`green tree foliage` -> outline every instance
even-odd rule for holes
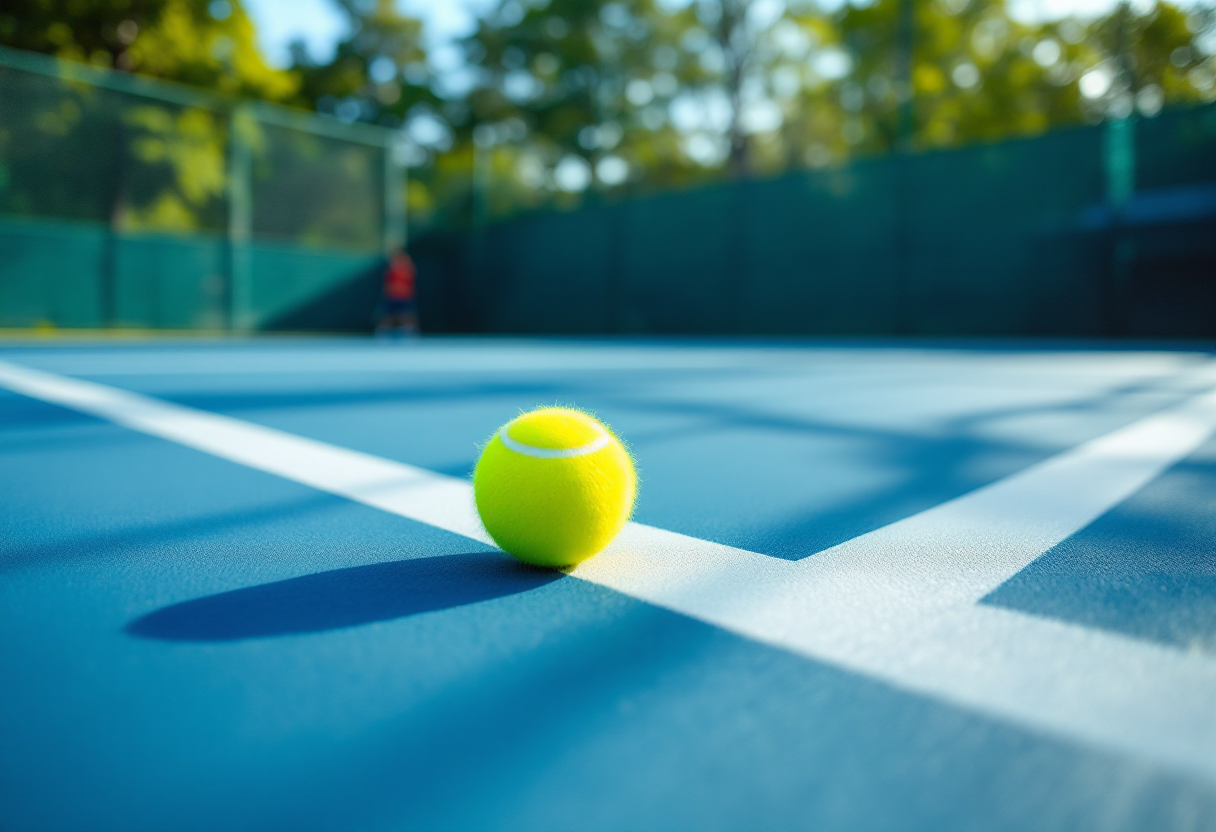
[[[1158,3],[1136,15],[1124,4],[1111,15],[1086,25],[1074,19],[1029,25],[1011,18],[1003,3],[990,0],[935,0],[916,4],[911,67],[910,138],[915,148],[940,147],[1038,133],[1053,127],[1139,112],[1152,116],[1165,104],[1202,100],[1205,92],[1184,78],[1194,53],[1187,17],[1178,8]],[[898,145],[900,68],[892,64],[900,0],[882,0],[866,8],[846,7],[836,20],[856,67],[841,89],[841,106],[851,114],[843,128],[854,152],[883,152]]]
[[[1135,111],[1151,116],[1164,105],[1188,103],[1216,98],[1212,72],[1216,65],[1212,55],[1215,30],[1212,9],[1201,9],[1188,14],[1175,6],[1159,2],[1137,14],[1124,2],[1111,15],[1096,21],[1086,30],[1084,45],[1088,47],[1097,87],[1109,83],[1106,93],[1094,97],[1084,109],[1091,120],[1108,113],[1120,117]]]
[[[16,106],[5,118],[3,156],[10,164],[9,210],[26,214],[75,217],[105,222],[118,229],[179,232],[223,229],[229,120],[210,108],[183,106],[123,96],[101,89],[23,76],[13,78]],[[233,95],[282,102],[295,94],[299,81],[293,73],[269,67],[258,51],[254,26],[237,1],[219,0],[8,0],[0,9],[0,41],[5,45]],[[39,175],[47,165],[65,164],[65,160],[81,160],[81,169],[71,189],[54,189],[45,183],[63,181],[62,177]]]
[[[620,182],[586,175],[611,158],[626,162],[633,186],[663,187],[725,175],[770,174],[793,167],[833,165],[858,155],[955,146],[1037,133],[1060,126],[1140,113],[1150,117],[1165,105],[1216,99],[1213,16],[1160,2],[1132,7],[1124,3],[1103,18],[1044,21],[1021,19],[1004,0],[854,0],[827,12],[813,0],[695,0],[655,3],[638,0],[501,0],[466,44],[469,61],[480,73],[469,97],[476,151],[455,150],[476,169],[495,214],[522,191],[533,204],[547,193],[561,200],[564,170],[581,165],[583,175],[565,177],[570,185],[609,188]]]
[[[337,45],[333,59],[323,64],[315,63],[300,44],[293,45],[293,69],[302,79],[298,102],[349,121],[359,120],[397,126],[405,121],[414,107],[432,107],[437,99],[431,89],[433,83],[419,21],[401,13],[393,0],[334,0],[347,16],[349,35]]]
[[[75,219],[104,223],[121,230],[188,231],[221,231],[225,221],[227,118],[209,108],[183,106],[118,93],[84,84],[67,84],[42,75],[6,73],[5,108],[0,144],[0,210],[5,213]]]
[[[896,22],[903,0],[881,0],[865,8],[846,7],[837,21],[856,68],[841,88],[841,106],[852,115],[845,122],[846,139],[856,152],[881,152],[897,147],[903,129],[913,147],[947,146],[964,142],[1038,132],[1050,126],[1079,119],[1075,77],[1050,70],[1067,59],[1068,45],[1040,26],[1022,25],[1009,18],[1000,0],[938,0],[916,3],[911,35],[913,44],[910,64],[905,70],[890,59],[899,52],[892,40],[900,33]],[[908,94],[907,126],[901,128],[900,107]]]
[[[236,0],[18,0],[6,0],[0,8],[0,44],[191,85],[231,94],[280,102],[294,95],[299,81],[292,73],[269,67],[257,49],[255,27]]]
[[[239,130],[252,157],[254,185],[272,177],[276,185],[256,196],[254,221],[262,235],[278,234],[319,244],[365,244],[368,233],[378,245],[377,216],[362,215],[351,206],[376,206],[382,181],[378,151],[331,142],[297,132],[272,129],[200,98],[198,106],[175,104],[27,73],[6,75],[6,108],[0,128],[0,210],[30,216],[73,217],[130,232],[222,232],[230,219],[229,182],[233,130]],[[339,46],[335,59],[317,66],[296,49],[297,65],[288,70],[270,68],[257,51],[254,26],[238,3],[227,0],[14,0],[0,7],[0,41],[6,45],[172,81],[233,96],[315,107],[348,121],[361,120],[399,126],[414,107],[434,101],[418,22],[397,13],[392,2],[343,2],[351,35]],[[326,189],[332,200],[292,199],[296,189],[303,193]],[[75,177],[46,176],[49,168],[73,167]]]
[[[414,140],[402,148],[411,152],[407,160],[416,170],[415,180],[406,194],[410,216],[425,219],[433,214],[438,204],[460,203],[459,192],[466,192],[469,175],[459,150],[452,156],[452,125],[461,121],[466,107],[459,101],[450,102],[444,113],[444,100],[434,91],[439,84],[430,67],[420,21],[402,13],[393,0],[334,0],[346,17],[348,35],[337,45],[332,60],[316,62],[301,43],[292,44],[292,69],[303,82],[293,102],[345,121],[362,121],[400,129]]]
[[[1122,4],[1101,18],[1040,21],[1019,16],[1018,0],[560,0],[498,0],[462,44],[466,66],[436,71],[425,49],[421,22],[401,13],[395,0],[333,0],[347,17],[348,33],[331,60],[316,63],[298,44],[290,70],[270,69],[257,53],[252,25],[237,2],[196,0],[9,0],[0,9],[0,43],[224,91],[310,107],[337,117],[401,128],[413,173],[408,203],[416,220],[471,221],[546,203],[574,204],[586,194],[661,189],[733,176],[769,175],[800,166],[819,167],[901,148],[916,151],[1039,133],[1050,128],[1137,113],[1149,118],[1164,106],[1216,99],[1216,14],[1161,2]],[[129,116],[126,129],[144,138],[137,151],[176,172],[182,187],[126,213],[130,222],[183,228],[200,219],[216,199],[222,135],[209,136],[199,118]]]
[[[601,184],[624,185],[633,171],[646,171],[648,180],[665,185],[686,180],[694,167],[679,150],[679,135],[672,126],[669,111],[674,96],[703,80],[694,57],[680,47],[680,38],[695,19],[689,14],[665,14],[650,0],[611,3],[604,0],[555,0],[544,7],[506,3],[484,19],[465,45],[470,64],[478,70],[477,83],[468,95],[474,139],[498,160],[509,154],[501,147],[525,148],[516,159],[525,179],[535,187],[548,180],[545,170],[552,169],[559,175],[552,183],[558,190],[571,190],[581,181],[592,183],[594,170]]]
[[[315,107],[343,119],[400,125],[413,107],[434,101],[418,22],[398,13],[390,0],[342,2],[351,31],[333,60],[317,66],[296,49],[296,66],[286,70],[270,68],[257,50],[255,29],[239,3],[222,0],[15,0],[0,7],[0,35],[4,44],[238,96]],[[129,231],[221,231],[225,226],[231,118],[206,106],[180,106],[22,75],[18,81],[31,87],[21,106],[5,116],[0,142],[12,167],[0,196],[17,213],[86,218]],[[293,160],[329,153],[329,166],[309,173],[314,187],[321,178],[337,194],[350,183],[379,182],[380,171],[346,170],[352,165],[365,167],[374,157],[355,147],[346,152],[307,136],[279,133],[273,148],[257,123],[251,121],[243,142],[254,152],[255,176],[274,163],[280,183],[289,179]],[[77,187],[55,193],[38,175],[43,164],[57,158],[86,160]],[[261,225],[273,234],[280,219],[297,235],[310,223],[292,220],[307,206],[282,199]],[[325,228],[345,227],[344,241],[358,236],[346,226],[372,228],[376,220],[352,215],[335,199]],[[366,193],[350,204],[367,204]]]

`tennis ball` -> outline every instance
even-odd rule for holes
[[[521,561],[540,566],[561,568],[583,561],[609,545],[630,517],[636,493],[636,473],[629,453],[605,425],[587,413],[564,407],[545,407],[521,415],[498,430],[482,451],[473,475],[475,504],[485,529],[500,548]]]

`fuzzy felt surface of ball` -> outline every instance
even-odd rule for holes
[[[638,486],[633,460],[619,439],[600,421],[586,412],[566,407],[544,407],[521,415],[500,428],[485,446],[475,468],[473,478],[475,504],[483,525],[496,544],[515,558],[537,566],[560,568],[574,565],[601,551],[615,538],[630,517]]]

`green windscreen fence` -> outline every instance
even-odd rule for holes
[[[0,50],[0,327],[42,326],[234,329],[370,329],[376,294],[375,274],[386,247],[400,243],[403,235],[400,174],[394,166],[390,131],[328,121],[284,109],[242,103],[189,90],[10,50]]]
[[[956,150],[860,160],[846,167],[630,200],[572,211],[531,214],[461,233],[430,234],[410,246],[420,266],[423,321],[429,329],[533,333],[1040,335],[1216,338],[1216,107],[1206,106]]]
[[[533,333],[1043,335],[1216,338],[1216,105],[953,150],[857,160],[846,166],[557,211],[527,213],[471,229],[431,233],[410,246],[419,265],[421,318],[428,331]],[[33,326],[261,330],[367,330],[373,322],[383,252],[404,238],[401,173],[393,163],[392,132],[229,99],[0,48],[0,328]]]

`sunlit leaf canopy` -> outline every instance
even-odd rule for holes
[[[402,131],[401,160],[411,168],[408,202],[415,225],[464,225],[533,207],[577,205],[586,199],[650,192],[720,180],[840,165],[859,157],[905,150],[915,152],[1037,134],[1050,129],[1132,115],[1152,117],[1163,108],[1216,99],[1216,18],[1210,6],[1144,1],[1117,4],[1100,16],[1043,18],[1036,3],[1019,0],[507,0],[492,5],[466,39],[428,55],[424,27],[390,0],[332,0],[350,23],[331,60],[315,61],[301,45],[287,69],[271,68],[258,53],[253,25],[237,0],[9,0],[0,13],[0,43],[230,93],[314,109],[340,120],[370,122]],[[180,114],[172,132],[150,114],[131,113],[141,153],[174,171],[178,186],[130,215],[130,223],[188,223],[217,192],[222,137],[198,115]],[[72,113],[48,111],[42,119],[51,131]]]

